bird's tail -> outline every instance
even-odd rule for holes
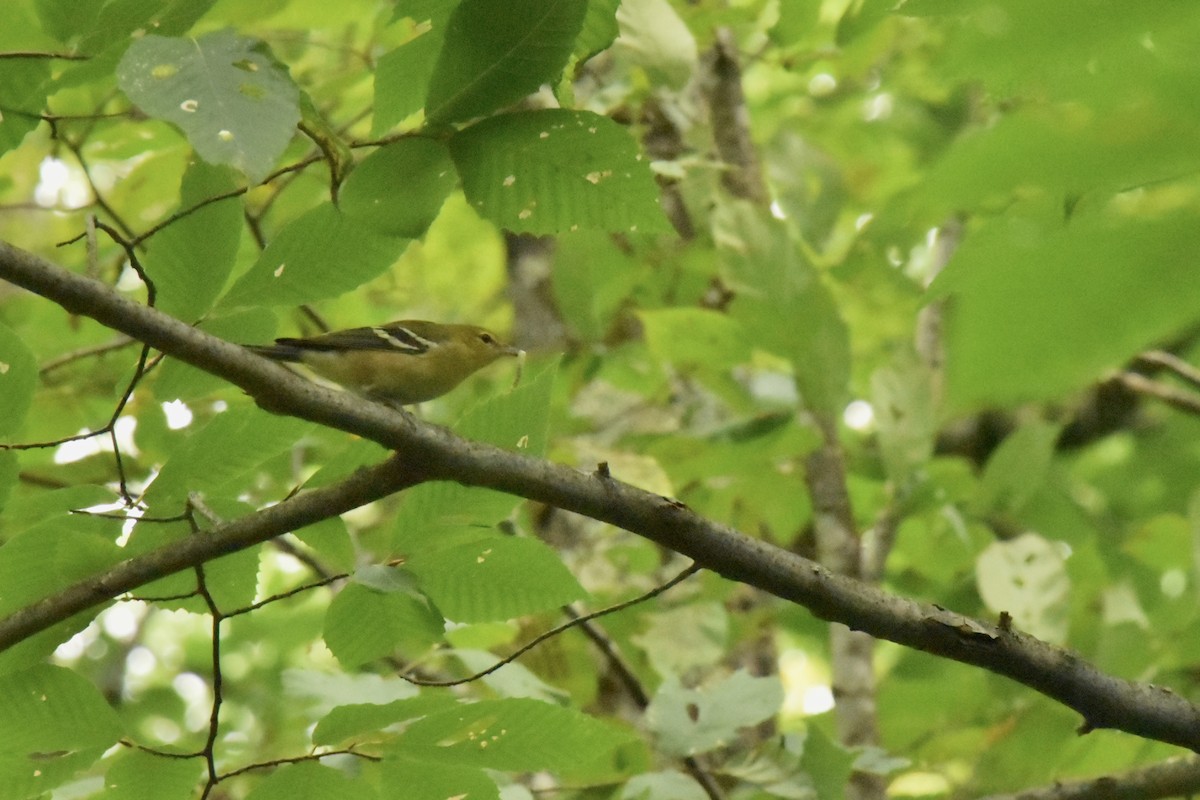
[[[304,352],[302,348],[284,343],[278,343],[271,345],[243,345],[247,349],[256,354],[273,360],[285,362],[300,362]]]

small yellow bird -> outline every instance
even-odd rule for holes
[[[247,345],[252,352],[277,361],[301,363],[318,375],[368,397],[398,406],[425,402],[447,393],[476,371],[505,356],[522,356],[524,351],[504,344],[491,332],[481,327],[405,319],[380,326],[348,329],[306,338],[278,338],[273,345]]]

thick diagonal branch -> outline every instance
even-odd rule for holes
[[[461,439],[450,432],[379,405],[357,400],[309,383],[242,349],[120,296],[101,283],[69,273],[29,254],[0,242],[0,277],[37,293],[62,306],[150,344],[164,352],[237,384],[265,406],[369,438],[401,452],[406,462],[420,464],[421,475],[412,479],[448,480],[495,489],[583,514],[628,530],[688,556],[706,568],[803,606],[819,617],[906,646],[990,670],[1024,684],[1078,711],[1084,718],[1083,730],[1112,728],[1200,751],[1200,709],[1166,689],[1137,684],[1104,674],[1073,653],[1021,633],[893,595],[697,515],[681,503],[628,486],[601,471],[586,474],[570,468]]]

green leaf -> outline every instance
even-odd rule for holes
[[[992,221],[968,237],[934,286],[935,293],[949,297],[945,336],[947,400],[951,411],[964,411],[984,405],[1009,405],[1027,401],[1056,399],[1095,380],[1142,349],[1194,322],[1200,302],[1200,282],[1195,280],[1195,252],[1200,252],[1200,226],[1194,213],[1182,213],[1154,219],[1124,218],[1109,214],[1079,217],[1064,228],[1020,217]]]
[[[345,669],[354,669],[367,663],[393,654],[400,650],[410,657],[418,656],[441,640],[444,626],[442,617],[420,600],[409,594],[400,592],[380,592],[352,582],[336,595],[327,612],[323,635],[327,645]]]
[[[587,0],[462,0],[450,17],[442,50],[430,81],[425,114],[432,126],[474,118],[514,103],[557,77],[567,62],[586,13]]]
[[[404,786],[403,800],[446,800],[450,798],[461,798],[465,800],[488,800],[501,797],[497,785],[482,769],[459,765],[445,764],[409,758],[400,753],[384,758],[381,768],[385,783],[392,786]]]
[[[38,379],[38,370],[33,354],[13,330],[0,323],[0,437],[10,437],[19,431],[31,406]]]
[[[831,739],[817,725],[808,725],[803,741],[800,763],[803,769],[811,778],[816,789],[819,800],[843,800],[855,759],[855,754]]]
[[[938,419],[934,401],[934,378],[926,364],[911,349],[901,349],[893,357],[891,362],[875,371],[871,377],[871,400],[878,426],[880,450],[889,476],[901,486],[932,458]]]
[[[111,520],[91,520],[86,523],[80,517],[69,517],[67,509],[60,506],[57,514],[9,539],[0,548],[0,617],[6,616],[38,600],[52,596],[67,586],[96,574],[118,562],[124,555],[114,542],[119,524]],[[0,653],[0,673],[25,668],[48,657],[57,646],[85,627],[103,609],[101,604],[62,621]],[[66,493],[55,493],[60,503]],[[96,533],[84,528],[97,528]]]
[[[451,710],[432,714],[411,724],[396,740],[394,752],[417,759],[496,770],[519,771],[547,770],[573,776],[609,773],[613,768],[618,749],[638,743],[633,734],[570,709],[530,699],[514,698],[462,704]]]
[[[1018,514],[1046,484],[1046,476],[1052,461],[1061,426],[1040,421],[1035,421],[1024,425],[1005,439],[988,459],[972,508],[981,516],[995,513]]]
[[[447,532],[470,528],[466,537],[475,539],[481,528],[491,527],[509,516],[521,499],[505,493],[445,481],[421,484],[405,492],[403,504],[393,526],[392,547],[398,553],[414,553],[444,539]],[[455,425],[455,430],[466,438],[537,456],[544,452],[547,440],[550,400],[557,368],[557,363],[545,367],[512,391],[491,397],[473,408]]]
[[[976,565],[976,578],[981,598],[993,613],[1008,612],[1016,627],[1047,642],[1061,644],[1066,641],[1069,621],[1070,581],[1066,571],[1064,555],[1059,546],[1034,533],[1025,533],[1014,539],[993,543],[979,555]]]
[[[830,293],[789,234],[785,225],[746,203],[737,202],[720,208],[714,224],[737,295],[731,307],[731,315],[742,322],[756,346],[791,360],[803,405],[828,423],[839,418],[847,400],[850,369],[849,334]]]
[[[166,462],[145,495],[147,506],[154,506],[168,515],[179,512],[189,493],[216,493],[227,490],[235,494],[243,488],[248,478],[265,462],[292,447],[312,429],[314,424],[294,418],[266,413],[256,408],[240,407],[219,414],[178,448]],[[177,508],[168,510],[171,504],[180,504]]]
[[[0,751],[0,797],[4,800],[26,800],[51,796],[50,791],[69,781],[94,763],[105,751],[105,747],[88,747],[71,750],[56,749],[31,754]]]
[[[638,774],[626,783],[618,796],[618,800],[706,800],[710,795],[690,776],[671,771]]]
[[[755,678],[743,670],[739,670],[715,685],[694,689],[683,689],[676,675],[668,675],[646,709],[646,724],[655,734],[663,751],[680,756],[690,756],[727,746],[736,741],[740,730],[763,722],[778,713],[783,701],[783,689],[778,677]]]
[[[68,750],[111,746],[123,734],[123,728],[117,715],[92,683],[71,670],[52,666],[38,666],[0,676],[0,728],[6,732],[0,739],[0,753],[25,755],[29,760],[28,769],[35,770],[38,758],[54,758],[53,754]]]
[[[171,758],[138,750],[127,749],[116,756],[106,775],[104,800],[188,800],[193,797],[203,778],[203,766],[197,759]]]
[[[1195,129],[1197,118],[1161,110],[1150,114],[1142,102],[1111,109],[1093,109],[1084,114],[1076,105],[1037,107],[1009,115],[984,128],[963,136],[937,163],[919,189],[918,202],[924,207],[926,218],[940,219],[966,210],[1003,208],[1017,198],[1040,190],[1053,197],[1076,196],[1091,192],[1107,193],[1195,172],[1200,166],[1200,153],[1187,145],[1185,131]]]
[[[366,738],[377,738],[383,730],[400,723],[453,707],[456,701],[448,693],[430,694],[383,703],[366,703],[336,706],[317,725],[313,733],[313,744],[319,746],[333,746]]]
[[[378,276],[395,262],[409,240],[379,234],[363,223],[344,214],[331,204],[326,203],[311,210],[290,223],[272,239],[254,266],[237,281],[222,301],[222,306],[251,305],[299,305],[343,294]],[[347,242],[354,242],[353,250],[345,248]]]
[[[486,533],[477,540],[439,548],[432,542],[411,555],[408,568],[420,578],[421,587],[436,603],[446,617],[457,622],[475,622],[510,619],[534,612],[557,608],[586,596],[585,592],[554,550],[538,540]]]
[[[207,400],[212,393],[230,385],[222,378],[176,359],[166,359],[156,372],[153,384],[154,397],[164,402],[180,400],[190,403]],[[234,343],[251,343],[264,341],[274,334],[278,323],[273,313],[260,307],[214,312],[195,326],[210,334]]]
[[[616,18],[617,9],[622,5],[621,0],[589,0],[581,31],[575,42],[574,55],[579,63],[586,61],[611,45],[619,34],[619,28]]]
[[[243,204],[239,196],[209,203],[170,224],[151,239],[144,265],[158,292],[156,304],[159,310],[187,321],[195,320],[207,312],[224,287],[235,263],[243,224]],[[189,210],[236,188],[228,169],[195,162],[184,175],[180,196],[180,211]]]
[[[0,107],[3,111],[0,121],[0,155],[17,147],[23,142],[26,135],[39,125],[47,97],[47,87],[50,77],[50,68],[48,60],[17,60],[0,60]]]
[[[711,667],[719,661],[725,651],[729,637],[730,619],[724,608],[716,602],[698,602],[646,615],[645,632],[631,637],[632,641],[644,650],[655,671],[664,678],[684,674],[696,669]]]
[[[209,163],[231,165],[257,182],[267,175],[290,141],[300,118],[298,90],[288,75],[267,52],[263,43],[222,30],[196,38],[183,39],[148,35],[132,44],[116,69],[120,88],[149,115],[172,122],[183,130],[196,152]]]
[[[739,322],[722,313],[702,308],[668,308],[638,312],[644,328],[647,346],[657,357],[681,367],[705,367],[715,370],[725,370],[749,360],[751,352],[750,340]]]
[[[380,796],[363,776],[350,776],[347,772],[311,762],[303,762],[281,765],[244,797],[248,800],[376,800]]]
[[[500,115],[476,124],[453,137],[450,144],[468,200],[483,215],[504,228],[518,232],[544,234],[586,229],[649,233],[670,230],[658,201],[658,190],[649,169],[628,131],[613,121],[590,112],[548,109]]]
[[[340,208],[349,219],[385,236],[417,238],[424,233],[437,215],[447,197],[457,184],[457,173],[446,146],[432,139],[409,137],[377,149],[353,170],[343,186],[340,198]]]
[[[380,136],[422,108],[432,74],[444,40],[446,25],[451,8],[444,7],[444,14],[432,21],[432,29],[379,57],[374,76],[375,99],[372,129],[373,135]]]

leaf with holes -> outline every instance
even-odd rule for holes
[[[209,163],[232,165],[257,182],[266,176],[288,144],[300,119],[299,92],[287,72],[276,63],[261,42],[225,30],[194,38],[173,38],[149,35],[132,43],[117,68],[118,84],[131,100],[151,116],[171,122],[183,130],[196,152]]]
[[[619,232],[660,232],[669,228],[658,202],[658,188],[632,136],[619,124],[591,112],[549,109],[501,115],[475,125],[451,139],[451,152],[460,173],[467,198],[482,215],[511,231],[539,234],[592,229]]]

